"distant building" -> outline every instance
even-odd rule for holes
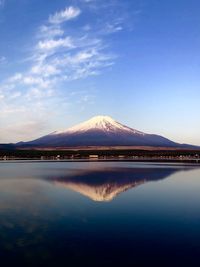
[[[93,159],[98,158],[98,155],[89,155],[89,158]]]

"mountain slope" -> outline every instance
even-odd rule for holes
[[[172,141],[164,137],[158,135],[152,134],[147,134],[143,132],[133,129],[122,124],[116,121],[108,116],[96,116],[89,120],[63,131],[57,131],[45,136],[35,140],[28,142],[18,144],[20,145],[61,147],[88,146],[146,146],[169,147],[184,147],[184,145],[179,144]]]

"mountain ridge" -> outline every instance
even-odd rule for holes
[[[160,135],[152,134],[148,134],[137,130],[118,122],[112,118],[108,116],[99,115],[92,118],[79,124],[62,131],[56,131],[49,134],[28,142],[21,142],[16,145],[21,146],[37,146],[44,147],[42,146],[57,147],[64,147],[97,146],[142,146],[163,147],[186,148],[193,148],[197,146],[184,144],[180,144],[173,141]]]

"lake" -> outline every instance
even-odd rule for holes
[[[199,266],[200,244],[200,169],[198,165],[189,164],[122,162],[33,162],[11,162],[0,162],[0,252],[1,266],[11,265],[28,266],[145,266]]]

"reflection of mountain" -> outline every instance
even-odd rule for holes
[[[129,189],[145,182],[146,181],[135,182],[137,181],[128,183],[123,185],[120,185],[116,183],[106,183],[101,185],[93,186],[89,184],[69,182],[55,182],[56,185],[62,186],[80,193],[83,195],[88,197],[95,201],[110,201],[119,194]]]
[[[129,189],[148,182],[149,181],[157,181],[165,178],[174,173],[184,169],[171,167],[158,168],[155,167],[151,168],[120,168],[100,170],[90,171],[79,171],[69,176],[58,178],[60,179],[55,179],[54,183],[58,186],[64,187],[80,193],[85,196],[86,196],[95,201],[110,201],[119,194]]]

